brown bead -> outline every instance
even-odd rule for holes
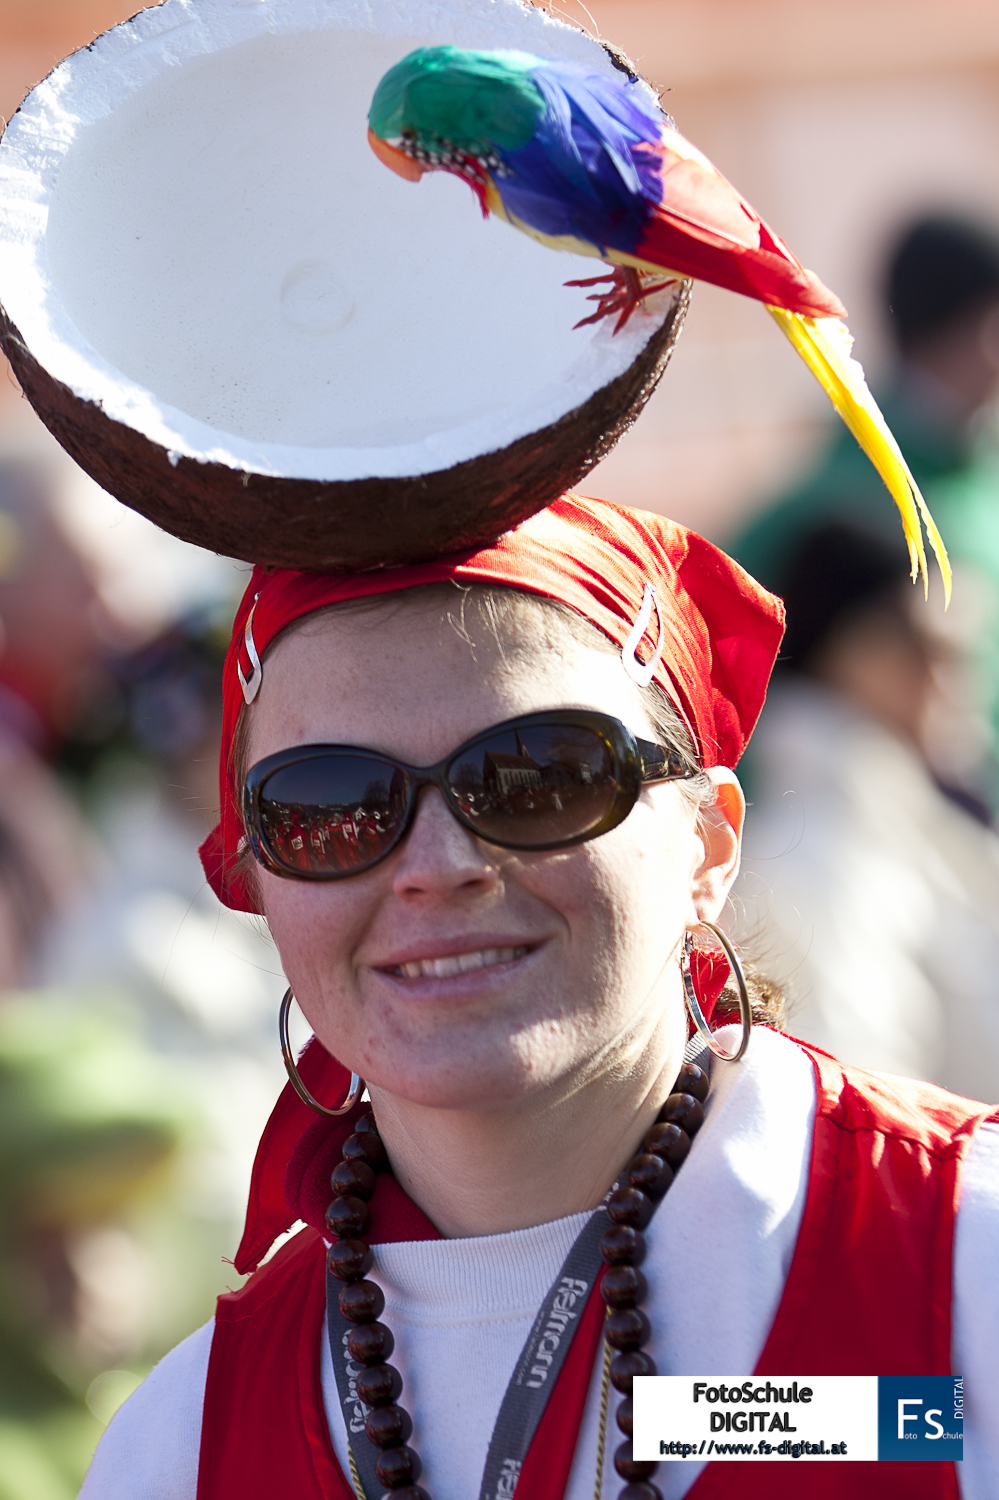
[[[379,1364],[363,1368],[356,1378],[356,1390],[359,1397],[366,1405],[377,1407],[397,1402],[402,1390],[402,1378],[398,1370],[388,1364]]]
[[[395,1404],[374,1408],[367,1413],[365,1420],[365,1429],[369,1440],[378,1448],[396,1447],[406,1443],[412,1434],[413,1424],[409,1413],[403,1408]]]
[[[710,1079],[708,1073],[695,1063],[684,1063],[680,1070],[676,1083],[674,1092],[684,1092],[691,1095],[702,1103],[706,1100],[710,1086]]]
[[[412,1484],[395,1490],[393,1493],[395,1500],[431,1500],[431,1498],[426,1490],[421,1486],[417,1484]]]
[[[660,1111],[658,1118],[659,1123],[673,1122],[677,1124],[692,1136],[703,1122],[704,1117],[702,1105],[693,1095],[684,1093],[671,1094]]]
[[[326,1225],[331,1234],[338,1238],[355,1238],[365,1233],[370,1224],[370,1212],[366,1203],[360,1198],[348,1196],[335,1198],[326,1211]]]
[[[366,1243],[359,1239],[342,1239],[334,1242],[327,1253],[327,1267],[331,1275],[342,1281],[356,1281],[365,1276],[373,1264],[373,1254]]]
[[[672,1183],[674,1174],[672,1169],[662,1156],[650,1153],[642,1153],[633,1159],[627,1171],[626,1178],[628,1184],[641,1190],[655,1200],[660,1200]]]
[[[335,1196],[355,1196],[364,1200],[369,1200],[375,1189],[375,1173],[365,1161],[349,1161],[341,1161],[331,1175],[331,1187]]]
[[[375,1473],[380,1482],[389,1490],[397,1490],[405,1486],[413,1485],[419,1479],[422,1466],[418,1454],[407,1446],[403,1445],[384,1449],[375,1461]]]
[[[631,1352],[616,1355],[610,1365],[610,1379],[616,1390],[629,1397],[632,1395],[632,1378],[657,1374],[654,1359],[643,1351],[636,1350]]]
[[[369,1108],[355,1120],[353,1128],[355,1134],[360,1134],[369,1133],[378,1134],[378,1128],[374,1117]]]
[[[630,1186],[617,1189],[610,1195],[606,1205],[608,1216],[615,1225],[630,1225],[638,1229],[644,1229],[651,1217],[653,1208],[652,1200],[638,1188]]]
[[[632,1441],[626,1440],[619,1445],[614,1456],[614,1463],[615,1469],[619,1476],[628,1481],[640,1481],[647,1480],[657,1467],[657,1461],[638,1461],[633,1458]]]
[[[603,1234],[600,1241],[600,1252],[605,1262],[610,1265],[640,1265],[645,1258],[646,1248],[644,1237],[640,1231],[629,1225],[611,1225]]]
[[[620,1402],[616,1414],[617,1427],[630,1439],[633,1435],[633,1399],[629,1397]]]
[[[348,1137],[342,1148],[342,1156],[344,1160],[365,1162],[376,1170],[386,1162],[386,1154],[384,1145],[378,1133],[371,1132],[355,1133]]]
[[[607,1268],[601,1281],[601,1292],[603,1299],[608,1306],[617,1309],[631,1308],[643,1300],[647,1292],[647,1282],[642,1272],[632,1265],[616,1265]]]
[[[358,1325],[351,1330],[347,1338],[347,1347],[353,1360],[364,1365],[371,1365],[384,1362],[391,1356],[394,1348],[394,1337],[390,1329],[385,1325],[377,1321]]]
[[[618,1500],[663,1500],[661,1493],[653,1483],[637,1481],[626,1485],[619,1491]]]
[[[673,1122],[654,1125],[646,1136],[644,1143],[647,1152],[659,1156],[668,1163],[675,1172],[684,1161],[690,1149],[690,1139],[686,1132]]]
[[[344,1318],[353,1323],[358,1324],[371,1322],[379,1318],[384,1310],[385,1300],[383,1290],[375,1283],[368,1280],[359,1280],[344,1287],[339,1294],[338,1303],[339,1309]]]
[[[607,1343],[620,1352],[627,1352],[638,1349],[649,1339],[651,1332],[649,1321],[644,1312],[637,1308],[612,1311],[606,1317],[604,1330]]]

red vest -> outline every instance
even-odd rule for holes
[[[844,1066],[809,1046],[817,1077],[817,1108],[806,1205],[783,1295],[754,1375],[951,1374],[951,1308],[954,1232],[961,1160],[976,1127],[993,1112],[923,1083],[883,1078]],[[270,1500],[281,1494],[300,1500],[355,1500],[329,1440],[320,1380],[320,1350],[325,1331],[325,1255],[318,1227],[301,1231],[239,1291],[220,1297],[205,1394],[198,1500]],[[795,1464],[710,1463],[687,1493],[690,1500],[797,1500],[806,1491],[811,1500],[959,1500],[954,1463],[810,1464],[806,1481]],[[604,1304],[595,1288],[522,1469],[515,1500],[559,1500],[563,1497],[601,1336]],[[293,1210],[278,1207],[276,1172],[304,1119],[283,1095],[258,1151],[248,1226],[236,1267],[255,1263]],[[432,1237],[436,1231],[389,1177],[381,1177],[370,1238],[377,1241]],[[309,1148],[289,1170],[299,1216],[315,1219],[316,1184],[328,1181],[329,1164],[350,1125],[324,1126],[325,1146],[317,1152],[315,1122]],[[340,1077],[313,1047],[302,1062],[312,1088],[324,1076],[334,1098]]]

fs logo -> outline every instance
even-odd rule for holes
[[[878,1377],[878,1460],[916,1460],[961,1461],[963,1455],[964,1380],[958,1377]]]

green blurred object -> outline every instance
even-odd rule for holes
[[[779,593],[795,549],[802,537],[818,523],[831,519],[846,520],[881,536],[896,538],[900,547],[905,546],[891,496],[850,434],[840,424],[817,464],[798,486],[751,518],[747,526],[726,543],[741,564],[765,586]],[[927,420],[925,412],[898,390],[878,397],[883,412],[921,489],[927,498],[949,549],[954,547],[948,528],[949,517],[937,514],[939,484],[962,475],[976,464],[972,446],[961,432]]]
[[[101,1424],[88,1412],[68,1411],[36,1422],[16,1422],[0,1418],[0,1500],[74,1500],[93,1449],[102,1431]]]
[[[977,436],[934,419],[925,403],[910,399],[902,385],[881,400],[881,406],[936,520],[957,573],[953,609],[957,616],[970,608],[976,619],[969,655],[978,700],[991,731],[991,744],[969,787],[995,814],[999,807],[999,452],[993,432],[984,427]],[[773,592],[783,596],[787,576],[805,536],[825,522],[842,521],[905,552],[893,502],[850,435],[841,430],[834,436],[815,467],[796,488],[754,516],[740,533],[722,541],[743,566]],[[931,580],[931,602],[939,606],[938,583]]]
[[[75,1494],[105,1420],[139,1377],[120,1370],[101,1377],[106,1387],[89,1410],[84,1393],[100,1384],[73,1344],[74,1282],[66,1247],[74,1234],[111,1224],[132,1203],[155,1190],[186,1129],[192,1111],[178,1086],[176,1069],[157,1059],[143,1044],[126,1011],[106,1003],[64,1000],[43,994],[27,994],[0,1002],[0,1500],[62,1500]]]

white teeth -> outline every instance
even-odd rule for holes
[[[400,964],[395,971],[400,976],[413,979],[425,977],[447,978],[489,966],[512,961],[524,955],[528,951],[526,946],[493,948],[436,959],[421,960]]]

